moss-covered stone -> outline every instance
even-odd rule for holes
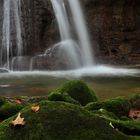
[[[92,103],[88,103],[84,108],[90,111],[98,110],[102,108],[103,108],[103,102],[90,102]]]
[[[118,98],[111,99],[104,102],[104,105],[105,109],[109,111],[114,113],[115,114],[120,117],[123,116],[128,116],[129,114],[129,113],[131,106],[129,101],[123,97],[116,97]]]
[[[69,95],[70,96],[74,99],[81,103],[81,105],[85,105],[89,103],[90,102],[98,101],[97,100],[97,98],[94,92],[89,88],[88,87],[84,82],[78,80],[74,80],[74,81],[67,82],[67,83],[63,85],[58,89],[52,92],[64,93],[68,93]]]
[[[0,116],[3,120],[4,119],[8,118],[14,115],[21,110],[24,106],[19,104],[15,104],[7,101],[7,102],[4,103],[0,108]]]
[[[18,127],[14,127],[8,124],[17,116],[17,115],[8,119],[1,123],[0,124],[0,140],[11,140],[9,139],[16,140],[69,140],[125,140],[138,140],[139,137],[134,137],[128,136],[111,127],[108,122],[108,121],[83,109],[79,106],[67,103],[61,102],[43,102],[39,104],[40,108],[40,110],[36,113],[31,111],[30,107],[29,107],[25,109],[21,112],[21,116],[25,118],[26,123],[25,126]]]
[[[80,103],[79,102],[75,100],[70,96],[66,93],[54,92],[50,93],[48,96],[48,100],[53,101],[63,101],[74,104],[80,105]]]
[[[140,93],[139,93],[135,94],[135,95],[131,97],[130,101],[133,109],[134,108],[140,109]]]
[[[4,104],[6,100],[4,97],[0,97],[0,106]]]
[[[90,103],[85,106],[85,109],[93,111],[91,110],[97,110],[102,108],[108,110],[106,111],[112,112],[117,116],[119,117],[124,116],[128,116],[131,106],[130,102],[126,99],[123,97],[119,97],[111,99],[110,99],[106,101],[102,102],[96,102]]]
[[[126,116],[123,116],[119,117],[113,113],[101,108],[101,109],[96,110],[96,108],[95,107],[94,103],[92,104],[88,104],[90,105],[85,106],[85,109],[91,110],[90,106],[91,107],[93,107],[94,110],[92,110],[92,114],[93,113],[99,116],[100,117],[104,118],[107,122],[108,121],[113,128],[122,132],[128,135],[140,136],[140,121],[135,121],[130,118]],[[139,140],[140,138],[140,137],[138,138]]]

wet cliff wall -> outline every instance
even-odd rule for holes
[[[140,0],[81,0],[87,22],[88,29],[91,36],[91,40],[94,51],[94,55],[96,59],[97,63],[115,64],[116,65],[140,64],[140,45],[139,47],[140,41]],[[57,26],[55,18],[50,0],[21,0],[22,4],[21,22],[22,28],[22,37],[23,41],[24,55],[33,55],[42,53],[46,49],[50,47],[59,40],[59,35]],[[1,32],[2,22],[2,9],[3,1],[1,0],[0,3],[0,39],[1,41],[1,36],[2,30]]]
[[[98,62],[103,63],[124,64],[139,64],[140,62],[140,1],[138,0],[85,0],[86,16],[88,19],[89,30],[91,35],[91,40],[95,42],[95,55],[97,59]]]

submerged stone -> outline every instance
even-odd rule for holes
[[[0,73],[8,73],[9,71],[9,70],[4,68],[0,68]]]

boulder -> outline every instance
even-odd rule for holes
[[[0,73],[8,73],[9,71],[9,70],[4,68],[0,68]]]
[[[99,140],[138,140],[138,139],[134,137],[128,136],[111,127],[107,121],[102,118],[90,113],[79,106],[67,103],[61,102],[43,102],[38,104],[40,107],[40,111],[36,112],[31,111],[31,107],[27,107],[27,108],[21,111],[21,116],[25,121],[25,125],[23,126],[13,126],[9,123],[17,117],[17,115],[16,115],[8,119],[1,123],[0,124],[0,139],[3,140],[11,140],[9,139],[16,140],[48,140],[94,140],[92,139]]]
[[[115,115],[119,117],[124,116],[128,116],[129,114],[130,108],[131,110],[131,105],[129,101],[123,97],[116,97],[118,98],[109,99],[105,101],[101,102],[95,102],[87,104],[85,107],[87,110],[91,110],[95,111],[93,110],[105,109],[110,112],[114,113]]]
[[[73,99],[78,101],[80,104],[84,106],[85,105],[89,103],[89,102],[93,102],[97,101],[97,98],[94,92],[95,91],[92,91],[83,81],[77,80],[73,80],[75,81],[70,81],[66,83],[56,90],[55,90],[51,93],[55,92],[64,93],[69,93],[67,94],[73,98]]]

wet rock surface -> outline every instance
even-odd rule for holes
[[[111,0],[104,0],[106,1],[98,0],[81,0],[85,15],[89,32],[91,36],[92,46],[94,50],[94,55],[97,63],[101,63],[119,65],[134,65],[139,64],[140,60],[140,46],[139,48],[140,40],[140,29],[139,25],[140,21],[140,2],[137,0],[117,0],[119,1]],[[23,0],[22,3],[21,23],[22,27],[23,51],[23,55],[28,56],[35,56],[44,52],[48,48],[53,47],[54,44],[59,42],[60,38],[58,27],[52,7],[50,0]],[[2,29],[2,9],[3,1],[0,1],[0,30]],[[15,33],[13,32],[13,36],[11,39],[13,46],[15,43],[14,37]],[[53,59],[48,59],[50,65],[52,63]],[[0,31],[0,38],[2,38],[2,32]],[[48,68],[42,64],[43,69]],[[54,69],[53,67],[48,69]],[[44,58],[44,63],[46,60]]]
[[[91,40],[93,41],[93,46],[95,49],[95,56],[97,61],[101,63],[105,63],[120,64],[124,65],[129,64],[139,64],[140,60],[140,49],[139,45],[140,39],[139,40],[140,32],[139,24],[140,22],[140,2],[137,0],[117,0],[119,1],[111,0],[104,0],[106,1],[98,0],[85,0],[85,4],[86,16],[88,21],[88,25],[91,36]]]
[[[8,73],[9,71],[9,70],[2,68],[0,68],[0,73]]]

